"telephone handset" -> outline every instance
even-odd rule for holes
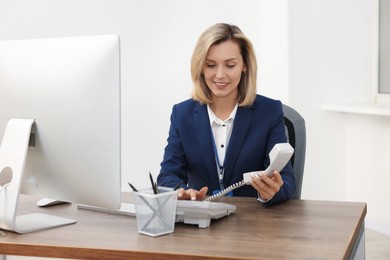
[[[294,148],[288,143],[277,143],[269,153],[271,163],[262,173],[270,177],[273,175],[273,171],[281,171],[285,166],[291,157],[294,152]],[[261,174],[262,171],[254,171],[252,172],[248,172],[243,174],[243,180],[231,185],[218,193],[203,200],[212,201],[228,193],[233,190],[246,185],[250,185],[252,177],[253,176]]]

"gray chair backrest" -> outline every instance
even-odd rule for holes
[[[292,165],[294,171],[296,183],[296,190],[291,199],[300,199],[301,197],[302,184],[303,180],[304,168],[305,161],[306,143],[306,133],[305,122],[302,116],[294,109],[287,105],[283,104],[283,109],[286,129],[286,133],[288,141],[295,151],[291,159]]]

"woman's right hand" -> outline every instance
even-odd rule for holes
[[[181,200],[203,200],[205,197],[207,193],[208,189],[209,188],[205,186],[198,191],[193,189],[188,189],[186,190],[182,188],[181,187],[178,191],[178,199]]]

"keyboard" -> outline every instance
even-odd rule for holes
[[[236,211],[236,206],[230,204],[217,202],[201,201],[179,200],[177,201],[176,216],[176,222],[184,223],[185,224],[198,225],[199,228],[207,228],[210,224],[212,219],[219,219],[223,217],[227,216]],[[116,210],[85,205],[79,204],[77,208],[103,212],[130,216],[136,216],[136,209],[135,204],[122,202],[120,208]]]
[[[122,202],[120,208],[118,209],[111,209],[98,207],[87,205],[82,204],[78,204],[78,208],[81,209],[91,210],[96,211],[108,213],[115,214],[130,216],[136,216],[136,213],[135,204],[130,203],[126,203]]]

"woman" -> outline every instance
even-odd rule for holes
[[[275,144],[287,142],[285,132],[284,119],[281,102],[256,94],[256,85],[257,63],[252,44],[237,26],[219,23],[207,29],[200,37],[195,47],[191,61],[191,72],[194,85],[192,98],[173,106],[168,141],[165,151],[158,180],[159,186],[174,187],[179,184],[178,199],[202,200],[206,196],[217,192],[243,179],[243,173],[263,170],[270,164],[269,153]],[[291,165],[290,162],[280,173],[275,171],[273,177],[261,176],[254,176],[250,185],[246,185],[233,191],[233,196],[247,196],[255,197],[261,202],[267,205],[289,199],[295,191],[295,180]]]

